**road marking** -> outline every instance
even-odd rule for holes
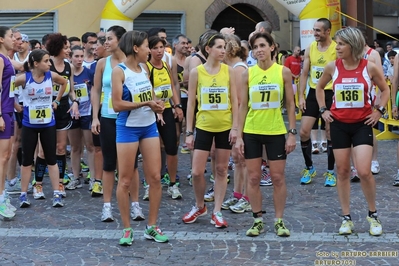
[[[337,233],[317,233],[291,232],[291,236],[286,238],[278,237],[273,232],[266,232],[266,234],[262,234],[258,237],[253,238],[245,236],[245,232],[239,233],[240,234],[229,232],[211,232],[201,233],[186,231],[163,231],[172,240],[176,240],[180,241],[189,240],[198,240],[215,241],[219,240],[224,241],[281,241],[296,242],[334,242],[373,243],[398,243],[399,239],[398,234],[392,233],[384,234],[379,237],[375,237],[371,236],[367,233],[360,233],[347,236],[342,236]],[[56,229],[31,229],[27,228],[21,229],[8,229],[0,228],[0,237],[18,237],[41,238],[58,238],[73,239],[77,238],[104,239],[113,239],[118,240],[121,236],[122,230],[92,230],[64,229],[60,230]],[[140,230],[135,230],[134,234],[137,236],[143,235],[144,231]]]

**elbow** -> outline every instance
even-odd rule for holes
[[[117,112],[123,111],[122,105],[121,105],[120,101],[116,101],[115,99],[112,99],[112,106],[114,111]]]

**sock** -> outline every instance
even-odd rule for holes
[[[308,169],[312,166],[312,160],[311,147],[310,142],[311,144],[311,140],[310,139],[306,141],[301,141],[301,147],[304,159],[305,159],[305,163]]]
[[[335,159],[332,147],[332,143],[331,140],[327,140],[327,147],[328,163],[328,170],[329,170],[333,171],[334,169]]]
[[[241,193],[237,192],[233,192],[233,194],[234,198],[239,199],[243,196]]]
[[[133,207],[134,206],[138,206],[139,204],[139,202],[131,202],[131,206]]]
[[[45,159],[38,157],[36,158],[35,169],[35,178],[36,182],[42,182],[43,180],[43,179],[47,165]]]
[[[102,180],[96,179],[94,181],[101,184],[102,182]]]
[[[334,174],[334,170],[328,170],[326,171],[330,173],[330,174]]]
[[[262,211],[258,211],[260,212],[252,212],[253,216],[253,218],[262,218],[263,221],[262,215]]]
[[[349,214],[345,215],[343,215],[343,218],[346,220],[351,220],[351,215]]]
[[[57,163],[59,170],[59,178],[61,181],[64,177],[66,165],[66,155],[58,155],[56,156],[57,162]]]
[[[166,173],[166,154],[165,149],[161,149],[161,177],[163,177]]]
[[[104,202],[104,207],[111,207],[111,203],[109,202],[105,203]]]
[[[369,210],[368,212],[368,216],[373,218],[376,217],[377,217],[377,211],[373,211],[375,212]]]
[[[14,186],[15,185],[17,181],[17,177],[14,177],[14,178],[8,181],[10,186]]]
[[[170,182],[169,187],[171,187],[175,185],[175,182]]]
[[[245,195],[241,196],[249,202],[249,197],[247,196],[243,196]]]
[[[151,229],[153,227],[148,225],[147,224],[146,229]]]
[[[279,219],[283,219],[281,218],[274,218],[274,221],[275,223],[278,222]]]
[[[17,153],[17,159],[20,166],[22,165],[22,149],[23,148],[19,147]]]
[[[27,196],[27,192],[21,192],[21,194],[19,195],[23,196],[23,195]]]
[[[53,195],[57,195],[61,193],[60,192],[59,190],[54,190]]]

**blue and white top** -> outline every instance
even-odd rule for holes
[[[123,62],[116,67],[120,67],[123,71],[125,76],[125,81],[123,87],[122,100],[126,101],[135,102],[144,102],[152,100],[152,96],[153,92],[151,83],[144,68],[140,64],[141,72],[139,73],[134,72],[127,67]],[[156,119],[154,113],[150,107],[146,106],[133,110],[120,112],[117,117],[116,126],[137,127],[143,127],[148,126],[155,123]]]
[[[22,122],[23,126],[34,128],[43,128],[48,127],[56,125],[55,124],[54,112],[52,107],[53,89],[53,82],[51,76],[51,71],[46,72],[43,80],[41,83],[37,83],[33,78],[32,73],[29,71],[25,73],[26,77],[26,81],[25,85],[20,93],[23,103],[23,118]]]
[[[93,77],[92,73],[88,68],[84,67],[83,66],[83,71],[78,75],[74,75],[74,83],[75,83],[74,87],[76,98],[79,99],[79,112],[81,116],[90,116],[91,114],[91,104],[90,100],[91,90],[93,82]]]

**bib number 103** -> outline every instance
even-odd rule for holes
[[[151,91],[147,91],[147,92],[140,93],[138,96],[138,97],[140,101],[140,102],[144,102],[151,101],[152,99],[152,93]]]

